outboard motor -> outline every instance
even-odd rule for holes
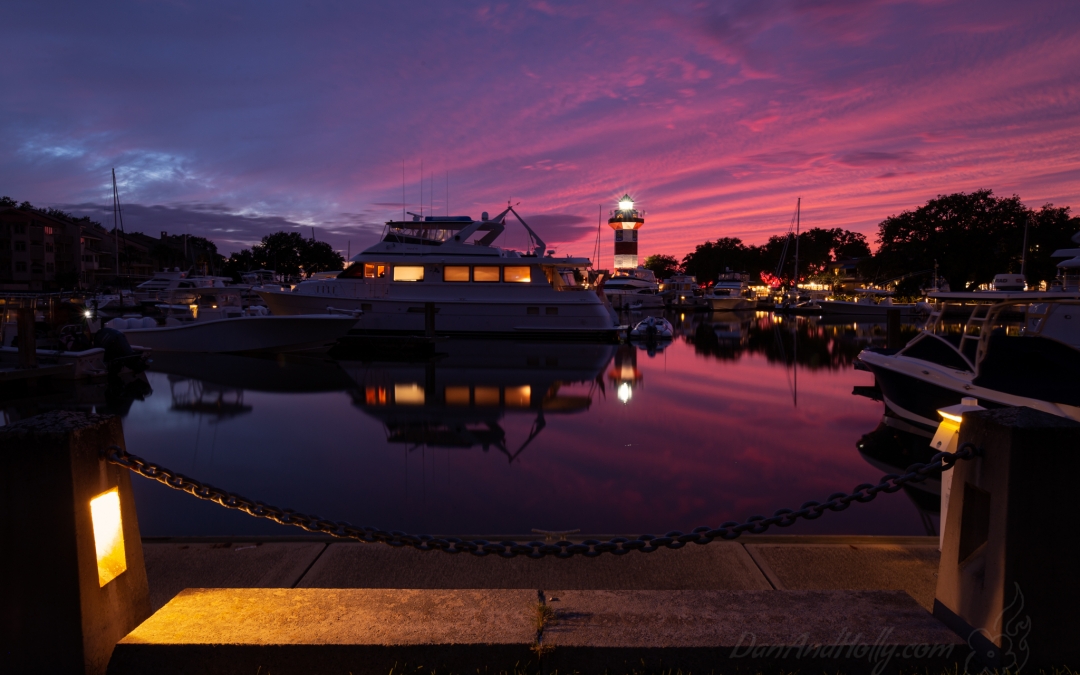
[[[145,362],[142,354],[134,352],[123,333],[112,328],[102,327],[94,336],[94,346],[105,350],[104,358],[110,376],[116,376],[125,366],[137,373],[145,370]]]

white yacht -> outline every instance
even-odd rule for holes
[[[676,275],[661,282],[661,292],[667,304],[675,308],[692,309],[705,306],[699,294],[699,289],[695,277],[688,275]]]
[[[192,275],[175,267],[173,271],[165,271],[157,273],[149,280],[138,285],[135,291],[135,300],[144,304],[153,304],[165,302],[171,304],[191,304],[198,295],[198,289],[213,288],[225,288],[225,282],[230,280],[222,277]]]
[[[590,259],[574,257],[557,258],[511,206],[491,219],[485,212],[479,221],[467,216],[428,218],[388,222],[383,240],[352,258],[352,264],[335,278],[300,282],[290,291],[256,289],[274,315],[325,313],[329,310],[363,310],[354,329],[364,334],[416,334],[433,330],[441,334],[459,334],[519,336],[531,334],[559,337],[615,339],[620,329],[617,317],[602,293],[602,283],[592,290],[583,283]],[[507,213],[513,213],[529,235],[529,250],[524,253],[492,245],[505,228]]]
[[[715,311],[729,311],[753,309],[757,308],[757,300],[749,288],[749,279],[748,275],[733,272],[728,268],[724,273],[720,274],[717,282],[705,292],[704,297],[710,308]]]
[[[663,308],[665,299],[660,295],[659,286],[652,271],[643,267],[638,267],[635,269],[616,272],[613,276],[604,283],[603,292],[614,308],[619,309],[640,309]]]

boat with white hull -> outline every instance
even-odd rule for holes
[[[829,299],[817,301],[824,316],[842,316],[872,319],[886,319],[890,310],[899,311],[901,318],[910,318],[919,313],[919,307],[914,303],[898,303],[893,301],[891,292],[874,289],[857,289],[853,292],[858,296],[855,301]]]
[[[238,289],[209,287],[197,290],[191,305],[157,305],[165,314],[162,326],[152,317],[127,316],[109,321],[106,326],[122,332],[130,344],[160,352],[195,352],[224,353],[305,351],[328,348],[350,331],[358,313],[347,312],[286,316],[269,316],[265,307],[243,307],[241,293]]]
[[[350,266],[335,279],[305,280],[290,291],[255,289],[274,315],[323,313],[329,310],[362,310],[354,329],[362,334],[401,335],[426,333],[433,315],[434,330],[441,334],[467,334],[485,336],[519,336],[532,334],[553,337],[616,339],[621,326],[602,293],[602,284],[590,289],[584,285],[584,270],[592,264],[587,258],[556,257],[510,206],[494,218],[440,217],[388,222],[384,239],[353,258]],[[507,214],[512,212],[529,233],[530,250],[524,253],[493,246],[495,239],[504,231]]]
[[[652,270],[641,267],[635,269],[617,273],[604,283],[603,292],[614,308],[619,309],[655,309],[665,307],[665,298],[660,294],[659,285]]]
[[[858,356],[861,363],[874,374],[886,405],[901,417],[932,430],[939,422],[936,410],[959,403],[963,397],[974,397],[986,408],[1024,406],[1080,421],[1080,341],[1080,297],[1062,293],[998,292],[994,302],[976,306],[961,334],[947,333],[942,318],[948,311],[944,305],[937,307],[921,333],[901,350],[866,349]],[[950,294],[955,301],[970,300],[986,294]]]
[[[731,311],[755,309],[758,303],[749,287],[749,279],[747,275],[733,272],[729,269],[719,275],[717,282],[705,292],[704,297],[705,301],[713,311]]]
[[[260,352],[287,352],[328,348],[351,329],[356,320],[352,315],[318,315],[276,316],[245,316],[193,322],[181,325],[120,329],[131,345],[150,349],[156,352],[202,352],[225,353]]]

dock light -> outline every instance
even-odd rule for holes
[[[619,210],[627,211],[634,209],[634,201],[625,196],[623,199],[618,202]]]
[[[985,410],[974,397],[963,397],[960,404],[942,408],[937,411],[942,418],[930,445],[936,452],[956,452],[962,417],[965,412],[969,412]],[[941,502],[939,536],[939,551],[943,543],[948,505],[952,482],[952,467],[941,472]]]
[[[118,488],[115,487],[90,499],[90,505],[98,572],[99,586],[103,587],[127,570],[122,526],[121,509]]]
[[[90,320],[93,316],[93,311],[89,309],[85,310],[84,311],[84,317]]]
[[[632,389],[629,382],[622,382],[617,389],[617,396],[622,403],[626,404],[632,396]]]

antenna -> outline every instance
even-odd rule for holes
[[[423,209],[424,205],[423,194],[423,182],[422,178],[423,168],[423,160],[421,160],[421,169],[420,192],[420,208],[421,220],[423,220]]]
[[[1026,282],[1026,278],[1025,274],[1026,266],[1026,259],[1028,235],[1028,229],[1034,217],[1034,211],[1031,211],[1028,218],[1025,223],[1022,254],[1021,261],[1021,270],[1020,272],[1021,276],[1025,276],[1025,284]]]
[[[446,216],[449,217],[449,172],[447,169],[446,174]]]
[[[406,221],[405,220],[406,208],[406,198],[405,175],[405,161],[406,160],[402,159],[402,222]]]

